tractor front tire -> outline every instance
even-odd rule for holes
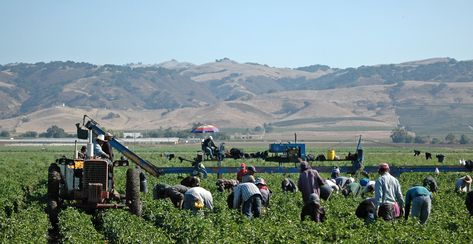
[[[126,186],[126,200],[129,207],[131,213],[137,215],[137,216],[141,216],[142,208],[140,197],[140,185],[139,172],[137,169],[133,168],[129,168],[127,171]]]
[[[59,206],[60,202],[59,195],[61,179],[60,170],[59,166],[55,163],[52,163],[48,169],[48,184],[47,193],[48,197],[47,208],[47,213],[51,224],[53,228],[57,228],[58,222]]]
[[[47,207],[47,211],[50,223],[53,228],[53,229],[57,229],[59,220],[58,217],[59,213],[59,209],[58,202],[54,200],[48,200]]]
[[[53,163],[54,164],[51,164],[48,170],[48,200],[53,200],[58,201],[59,199],[59,194],[60,184],[61,180],[60,169],[57,164]]]

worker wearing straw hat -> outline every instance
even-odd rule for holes
[[[469,192],[471,187],[472,179],[469,175],[467,175],[458,179],[457,180],[455,186],[455,192]]]

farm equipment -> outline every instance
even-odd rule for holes
[[[266,161],[272,161],[281,163],[288,162],[299,162],[299,158],[303,160],[306,160],[305,149],[305,144],[301,143],[273,143],[269,145],[269,149],[268,152],[273,154],[271,155],[267,156]]]
[[[363,168],[364,154],[364,152],[361,146],[361,136],[360,134],[355,152],[354,154],[349,153],[346,157],[342,158],[338,158],[335,153],[335,150],[331,149],[327,151],[327,157],[323,157],[325,156],[324,155],[320,155],[315,158],[314,161],[350,161],[352,165],[352,170],[349,172],[355,172]]]
[[[291,162],[295,163],[299,162],[299,159],[306,160],[305,147],[305,143],[297,143],[297,134],[293,134],[295,138],[294,143],[289,142],[285,143],[275,143],[269,144],[268,152],[272,154],[265,158],[265,161],[279,162],[280,166],[282,163]]]
[[[100,128],[96,122],[86,115],[84,115],[82,125],[87,129],[82,129],[79,123],[77,125],[77,134],[79,139],[88,139],[87,148],[87,154],[85,158],[78,158],[76,149],[76,156],[73,158],[61,157],[51,164],[48,170],[48,213],[52,223],[57,223],[57,217],[59,209],[64,200],[70,200],[74,201],[77,207],[88,210],[92,210],[106,208],[127,208],[134,214],[141,215],[140,187],[140,173],[138,167],[130,167],[126,173],[126,190],[124,195],[118,193],[115,188],[114,171],[116,167],[129,166],[129,161],[124,158],[113,161],[106,159],[94,157],[92,135],[105,135],[105,131]],[[108,142],[110,146],[116,149],[142,169],[156,177],[162,174],[161,170],[137,155],[124,146],[111,136]],[[86,118],[90,119],[86,122]]]
[[[295,133],[295,142],[293,143],[289,142],[285,143],[275,143],[269,144],[269,148],[268,152],[271,153],[265,159],[265,161],[278,162],[281,167],[283,163],[293,163],[297,164],[300,160],[315,161],[350,161],[352,164],[352,172],[355,172],[363,167],[363,163],[364,157],[363,150],[361,147],[361,135],[359,138],[355,153],[353,154],[349,153],[348,157],[342,158],[337,158],[335,155],[335,150],[329,150],[326,157],[324,154],[315,157],[306,154],[306,148],[304,143],[297,143],[297,136]]]
[[[192,160],[187,159],[179,156],[178,158],[182,164],[183,161],[191,162],[192,164],[193,170],[191,174],[193,176],[197,176],[201,178],[207,178],[208,173],[207,172],[205,167],[202,162],[204,157],[202,153],[198,153],[196,158],[195,158]]]

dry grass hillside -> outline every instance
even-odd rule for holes
[[[195,122],[216,124],[223,131],[234,133],[257,127],[271,126],[274,132],[265,136],[269,138],[273,135],[290,135],[297,132],[313,137],[345,136],[351,138],[358,134],[370,135],[374,138],[389,138],[390,131],[398,125],[403,125],[422,135],[444,135],[449,132],[460,133],[471,133],[468,126],[473,123],[473,95],[473,61],[458,61],[448,58],[441,58],[393,64],[341,69],[318,65],[296,68],[280,68],[252,63],[239,63],[225,58],[211,63],[197,65],[173,60],[157,65],[96,65],[84,63],[62,62],[0,65],[0,130],[18,134],[29,131],[43,132],[52,125],[62,127],[68,132],[74,132],[74,125],[86,114],[92,117],[105,127],[116,130],[148,130],[166,128],[189,130]]]

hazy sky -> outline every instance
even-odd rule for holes
[[[2,0],[0,4],[0,64],[19,62],[80,61],[98,64],[116,64],[137,63],[154,64],[172,59],[200,64],[226,57],[239,62],[254,62],[279,67],[294,67],[321,64],[339,68],[402,62],[437,57],[450,57],[460,60],[473,60],[473,1],[400,0],[392,1],[335,0],[319,1],[264,1],[258,0],[238,1],[155,1],[95,1]]]

